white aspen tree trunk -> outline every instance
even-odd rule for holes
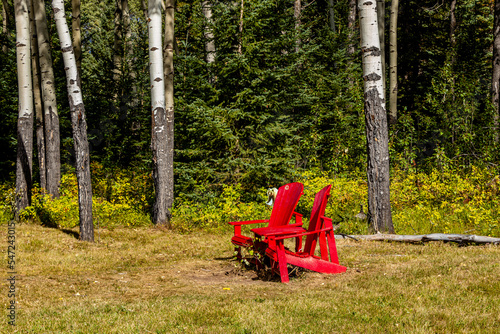
[[[494,106],[493,121],[493,135],[494,141],[497,145],[500,140],[500,112],[499,108],[500,92],[500,0],[495,0],[494,7],[493,41],[492,81],[492,90],[491,94],[492,102]]]
[[[205,43],[206,59],[207,63],[214,63],[216,55],[216,50],[213,31],[212,26],[213,22],[212,17],[212,5],[210,1],[202,1],[202,11],[206,21],[204,35],[205,39]]]
[[[334,4],[334,0],[328,0],[329,14],[329,18],[330,28],[334,33],[335,31],[335,21]]]
[[[81,37],[81,30],[80,23],[81,19],[80,14],[81,0],[72,0],[72,29],[73,45],[75,57],[79,78],[80,81],[81,76],[81,60],[82,56]]]
[[[75,150],[76,158],[75,168],[77,177],[79,198],[80,240],[94,242],[94,234],[92,212],[92,195],[89,148],[87,136],[87,128],[85,111],[79,77],[71,38],[66,18],[64,4],[64,0],[52,0],[52,6],[57,30],[60,42],[65,69],[67,82],[67,86],[73,133],[74,146]]]
[[[295,52],[298,53],[300,49],[301,44],[301,40],[299,36],[300,35],[301,21],[301,10],[302,12],[301,0],[295,0],[294,5],[294,13],[295,25],[296,41]]]
[[[31,204],[32,170],[33,140],[33,101],[32,88],[31,65],[30,42],[29,4],[28,0],[15,0],[14,4],[16,29],[16,45],[17,65],[18,83],[19,103],[18,112],[17,135],[16,185],[16,216],[24,209]]]
[[[122,0],[116,0],[115,3],[114,30],[114,35],[113,58],[113,80],[117,86],[120,79],[122,75],[122,55],[123,49],[122,18]],[[122,94],[118,93],[118,96],[114,97],[117,98]]]
[[[376,232],[394,233],[391,211],[389,185],[390,187],[389,168],[388,134],[386,110],[383,91],[382,74],[382,63],[378,30],[376,4],[371,0],[358,0],[360,22],[362,58],[363,66],[365,123],[366,121],[367,153],[368,201],[368,211],[370,227]]]
[[[399,0],[392,0],[391,5],[390,28],[389,45],[390,43],[390,63],[389,70],[390,80],[389,95],[390,99],[389,108],[389,118],[391,124],[396,124],[398,115],[397,108],[398,80],[397,77],[397,65],[398,67],[397,58],[397,25],[399,4]]]
[[[354,41],[355,31],[356,16],[357,8],[356,1],[358,0],[349,0],[349,5],[348,26],[348,39],[349,43],[348,48],[348,53],[351,57],[354,54],[355,50],[355,45]]]
[[[165,86],[163,66],[162,45],[162,29],[161,0],[148,0],[148,23],[149,45],[151,96],[152,128],[152,133],[151,144],[153,159],[153,177],[155,189],[155,201],[153,207],[153,223],[157,225],[170,225],[170,213],[168,209],[168,203],[166,187],[166,183],[168,179],[167,140],[167,120],[165,108]]]
[[[7,1],[8,0],[2,0],[2,33],[4,36],[4,43],[2,46],[2,52],[7,53],[8,51],[9,30],[8,29],[10,19],[9,10],[9,5]]]
[[[238,54],[240,54],[241,56],[242,52],[243,34],[243,28],[244,24],[243,20],[244,16],[244,0],[241,0],[240,16],[239,25],[239,35]]]
[[[46,188],[46,171],[45,144],[43,120],[43,105],[41,95],[40,67],[39,60],[36,24],[34,16],[34,1],[31,1],[30,6],[29,19],[30,17],[31,45],[31,58],[33,86],[33,91],[35,115],[35,129],[38,158],[40,179],[40,187],[45,190]]]
[[[46,191],[54,198],[59,198],[59,191],[61,175],[60,156],[60,139],[59,120],[57,107],[56,92],[50,45],[44,0],[33,0],[36,27],[37,33],[37,41],[39,52],[39,59],[41,74],[41,82],[44,118],[46,171]]]
[[[175,35],[174,22],[175,9],[174,4],[174,0],[166,0],[165,13],[164,56],[165,99],[166,125],[165,129],[167,145],[166,150],[166,195],[167,210],[170,214],[174,201],[174,64],[173,60]]]

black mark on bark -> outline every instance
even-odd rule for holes
[[[381,76],[375,73],[371,73],[363,77],[364,79],[364,81],[377,81],[381,79]]]

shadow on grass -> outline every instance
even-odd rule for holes
[[[41,224],[43,227],[54,228],[52,229],[57,229],[64,233],[74,237],[74,238],[79,239],[79,232],[74,231],[69,229],[61,228],[60,228],[55,220],[51,215],[49,211],[42,207],[43,208],[38,208],[37,213],[38,217],[40,218]]]
[[[62,232],[69,235],[74,237],[75,238],[79,240],[79,236],[80,236],[79,232],[68,229],[58,229]]]
[[[214,260],[228,262],[236,262],[240,264],[233,269],[227,272],[226,271],[226,275],[247,276],[247,272],[252,272],[256,275],[250,279],[254,281],[273,282],[277,282],[281,283],[281,278],[277,271],[272,269],[271,263],[269,258],[265,257],[263,263],[262,261],[259,267],[254,263],[247,258],[246,260],[238,261],[235,256],[230,256],[228,257],[220,257],[214,258]],[[288,265],[288,272],[290,279],[299,279],[304,278],[306,274],[309,270],[298,267],[292,265]]]

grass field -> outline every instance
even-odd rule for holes
[[[232,259],[233,249],[230,243],[230,234],[178,233],[149,227],[102,229],[96,233],[96,244],[80,242],[74,237],[78,230],[63,230],[43,227],[33,224],[18,224],[16,228],[16,291],[17,299],[16,328],[7,325],[7,282],[3,279],[0,300],[3,309],[0,330],[4,333],[314,333],[498,333],[500,326],[500,246],[479,246],[459,247],[453,244],[435,243],[415,245],[375,242],[338,240],[339,261],[348,268],[345,274],[326,275],[309,272],[303,273],[286,285],[274,280],[260,279],[254,271],[244,269]],[[5,255],[7,248],[7,226],[2,224],[0,232]]]

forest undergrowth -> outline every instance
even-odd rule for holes
[[[428,173],[393,170],[391,181],[391,202],[394,226],[397,234],[459,233],[500,237],[500,177],[490,170],[473,167],[467,172],[446,168]],[[267,197],[265,188],[260,189],[257,194],[248,194],[241,184],[221,185],[217,194],[210,185],[198,184],[198,192],[206,195],[194,197],[183,193],[176,195],[172,221],[175,230],[185,233],[201,229],[213,232],[224,232],[231,228],[226,222],[232,221],[268,218],[272,209],[265,204]],[[147,226],[151,224],[150,213],[154,192],[151,176],[147,171],[119,169],[109,170],[97,163],[92,164],[94,225],[106,228]],[[367,221],[354,218],[362,206],[366,214],[367,183],[365,175],[358,173],[332,175],[318,170],[298,172],[293,182],[304,183],[304,194],[300,200],[296,211],[303,214],[307,222],[315,194],[326,185],[331,184],[332,189],[326,213],[339,226],[337,232],[349,234],[368,234]],[[71,228],[78,226],[78,196],[76,176],[71,172],[66,172],[62,178],[60,199],[52,199],[39,188],[34,187],[32,205],[19,215],[22,220],[36,222],[50,227]],[[4,223],[13,217],[14,187],[3,183],[0,187],[1,204],[0,219]]]

